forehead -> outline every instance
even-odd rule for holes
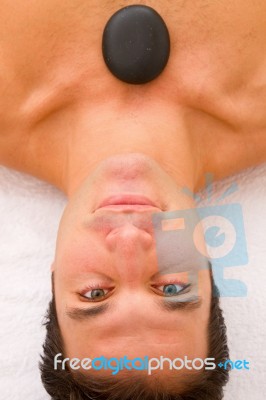
[[[130,357],[139,357],[147,355],[154,357],[164,356],[199,357],[205,358],[207,351],[207,324],[203,323],[199,326],[199,319],[192,320],[188,323],[180,320],[183,326],[176,327],[171,329],[169,325],[173,325],[173,321],[168,321],[164,328],[158,319],[157,324],[148,324],[149,320],[148,317],[142,329],[142,322],[133,318],[135,325],[131,324],[130,326],[119,324],[115,325],[115,317],[113,326],[109,326],[111,320],[105,319],[105,325],[100,328],[93,325],[87,328],[76,327],[69,335],[70,329],[63,331],[66,353],[70,357],[97,357],[102,354],[108,357],[122,357],[126,355]]]

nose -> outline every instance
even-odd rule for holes
[[[110,250],[117,250],[125,255],[133,255],[133,256],[142,251],[148,251],[152,247],[153,243],[153,239],[152,235],[148,232],[133,225],[129,223],[122,226],[115,228],[107,235],[106,239],[107,245]]]

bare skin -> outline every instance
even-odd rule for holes
[[[161,1],[136,2],[154,7],[164,18],[170,31],[172,48],[169,64],[161,76],[149,84],[138,86],[128,85],[114,78],[106,68],[101,53],[101,41],[103,28],[112,13],[131,2],[107,1],[86,1],[62,2],[57,1],[20,3],[12,6],[7,2],[1,2],[0,31],[0,57],[1,61],[0,100],[0,162],[4,165],[29,173],[54,184],[69,194],[73,193],[98,162],[115,154],[130,152],[141,152],[160,162],[173,177],[194,189],[198,189],[204,184],[204,172],[212,172],[218,179],[266,160],[266,116],[265,112],[266,96],[265,56],[266,52],[266,3],[259,0],[247,1],[234,0],[229,3],[224,1]]]
[[[114,12],[132,2],[106,1],[47,1],[15,4],[2,0],[0,18],[0,163],[50,182],[65,192],[70,201],[63,218],[59,232],[56,257],[52,268],[55,274],[55,290],[59,321],[64,338],[66,351],[70,357],[88,357],[88,342],[93,343],[94,355],[120,356],[128,351],[130,356],[185,355],[204,358],[207,354],[207,331],[211,291],[208,271],[202,271],[199,288],[202,299],[200,307],[188,311],[176,310],[172,314],[158,306],[159,288],[167,283],[163,276],[154,278],[158,271],[154,235],[140,219],[151,214],[152,209],[135,206],[96,210],[106,195],[142,194],[152,199],[162,212],[193,207],[189,199],[181,198],[176,189],[187,185],[193,192],[203,187],[205,172],[213,173],[218,180],[246,168],[266,161],[266,24],[266,2],[258,0],[207,1],[203,0],[135,1],[155,8],[165,20],[171,36],[171,55],[168,65],[160,77],[146,85],[128,85],[114,78],[105,66],[101,52],[102,32],[107,21]],[[71,318],[66,310],[84,306],[93,308],[95,304],[85,299],[93,285],[113,293],[98,300],[113,305],[109,314],[85,321]],[[180,270],[171,276],[172,286],[180,279]],[[100,211],[102,230],[95,228]],[[120,222],[110,226],[110,215]]]

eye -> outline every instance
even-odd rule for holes
[[[94,289],[87,291],[82,296],[91,301],[97,301],[101,300],[106,297],[110,290],[99,288],[95,288],[97,289]]]
[[[164,285],[157,288],[162,292],[163,292],[163,295],[167,297],[176,296],[182,293],[182,294],[187,293],[190,289],[191,284],[171,284]]]

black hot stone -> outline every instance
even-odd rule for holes
[[[121,9],[112,16],[105,27],[102,44],[103,56],[106,64],[109,69],[118,79],[131,84],[143,84],[151,81],[157,77],[164,69],[168,61],[170,53],[170,39],[168,30],[166,24],[158,13],[150,7],[139,5],[133,5]]]

